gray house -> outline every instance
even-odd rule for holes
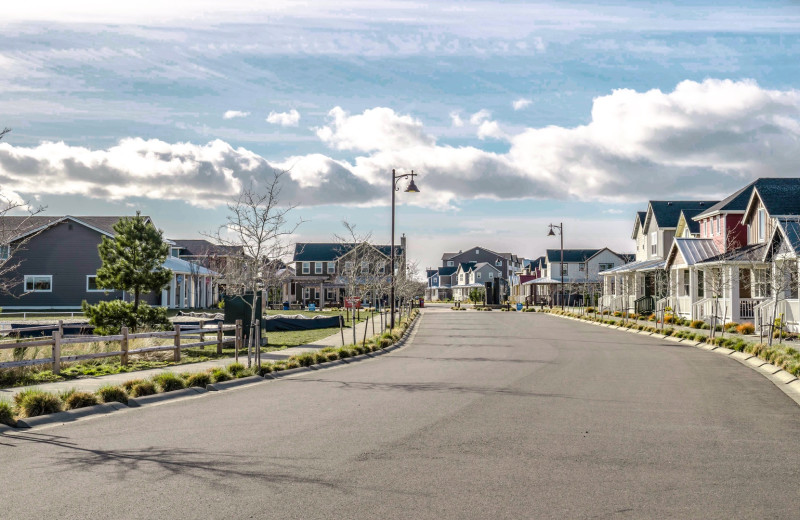
[[[516,255],[511,253],[498,253],[483,247],[476,246],[470,249],[460,251],[457,253],[444,253],[442,257],[442,267],[457,267],[461,263],[479,263],[486,262],[497,268],[500,272],[500,278],[507,280],[519,270],[522,268],[522,259]]]
[[[6,272],[0,281],[9,288],[9,294],[0,292],[0,307],[7,310],[26,309],[56,309],[71,310],[80,308],[82,300],[92,304],[107,300],[129,299],[124,291],[101,289],[96,286],[96,271],[101,265],[98,249],[103,237],[114,237],[113,226],[122,216],[41,216],[27,217],[5,216],[0,219],[0,226],[6,243],[11,244],[0,249]],[[149,304],[175,308],[206,307],[215,302],[217,296],[216,273],[178,258],[168,258],[164,265],[173,271],[172,281],[159,293],[142,294],[141,300]],[[9,266],[17,266],[8,272]]]

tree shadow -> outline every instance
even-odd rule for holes
[[[150,447],[138,449],[94,449],[81,446],[67,437],[33,432],[27,432],[0,437],[6,446],[23,448],[32,444],[43,444],[66,450],[47,466],[71,474],[77,471],[96,472],[98,468],[106,468],[116,472],[118,478],[123,481],[127,476],[138,473],[164,472],[169,476],[187,477],[204,481],[213,482],[215,487],[233,489],[233,484],[242,480],[254,481],[262,485],[276,487],[300,484],[312,485],[336,491],[345,490],[342,485],[334,481],[318,477],[302,476],[301,472],[309,470],[297,464],[301,459],[296,457],[286,458],[272,457],[268,459],[219,451],[178,448]]]

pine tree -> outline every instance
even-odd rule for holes
[[[134,295],[134,313],[138,308],[141,294],[160,290],[171,280],[172,272],[162,266],[169,254],[169,246],[164,242],[162,233],[138,212],[134,218],[123,217],[113,226],[116,236],[112,239],[105,237],[98,247],[102,265],[97,272],[97,286],[101,288],[131,291]]]

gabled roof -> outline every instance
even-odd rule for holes
[[[637,230],[639,227],[643,227],[647,216],[647,211],[637,211],[635,216],[634,225],[631,237],[633,239],[635,239]]]
[[[745,219],[749,215],[752,210],[756,196],[761,200],[770,217],[776,218],[783,216],[795,216],[800,215],[800,178],[759,178],[754,184],[752,192],[745,211]]]
[[[474,247],[459,251],[458,253],[445,253],[441,256],[443,261],[449,260],[456,256],[463,254],[466,252],[473,251],[477,249],[493,254],[499,257],[505,258],[507,260],[511,260],[518,261],[518,258],[514,255],[510,253],[498,253],[494,251],[484,247],[480,246],[474,246]]]
[[[438,274],[438,270],[432,269],[426,269],[426,278],[429,278],[436,274]]]
[[[296,243],[293,261],[327,261],[332,262],[343,256],[353,250],[358,245],[353,243]],[[391,245],[372,245],[376,250],[388,258],[391,254]],[[395,245],[395,256],[402,256],[402,247]]]
[[[496,267],[493,265],[487,262],[481,262],[476,264],[475,263],[472,267],[472,271],[476,271],[483,268],[487,266],[498,272],[500,272],[500,270]]]
[[[173,239],[174,246],[182,249],[182,255],[191,256],[209,256],[213,255],[222,256],[239,256],[243,255],[243,246],[237,246],[219,245],[203,239]]]
[[[682,209],[698,209],[703,210],[714,205],[718,201],[650,201],[646,221],[643,226],[647,227],[651,218],[654,219],[659,228],[664,229],[676,228],[680,215]]]
[[[787,248],[796,256],[800,255],[800,223],[797,219],[777,218],[777,225],[773,231],[769,241],[765,244],[775,244],[780,241],[786,244]],[[768,260],[771,255],[773,248],[769,246],[764,252],[763,259]]]
[[[634,253],[615,253],[621,258],[622,258],[625,263],[630,263],[636,260],[636,254]]]
[[[719,255],[720,253],[713,239],[676,237],[673,242],[667,257],[666,268],[669,269],[677,257],[679,251],[687,266],[692,266],[709,258]]]
[[[445,266],[447,267],[442,267],[438,268],[438,274],[441,276],[448,276],[453,274],[457,270],[457,266]]]
[[[742,213],[746,208],[752,193],[752,189],[757,181],[754,181],[721,201],[702,211],[693,218],[698,220],[715,215],[720,212],[735,213]]]
[[[113,226],[120,220],[127,216],[47,216],[35,215],[33,216],[6,216],[0,217],[0,228],[3,234],[11,234],[11,240],[18,240],[64,221],[69,220],[110,237],[115,237]],[[143,216],[145,221],[153,223],[149,216]]]
[[[705,211],[699,208],[693,209],[682,209],[681,212],[683,220],[686,222],[686,226],[688,227],[690,234],[695,235],[700,235],[700,222],[697,220],[695,220],[696,216],[704,212]]]
[[[564,263],[584,262],[594,256],[603,249],[564,249],[563,252]],[[548,249],[546,252],[547,262],[561,262],[561,249]]]

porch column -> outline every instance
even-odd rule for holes
[[[176,308],[176,299],[177,285],[176,281],[177,277],[178,276],[173,273],[170,283],[169,303],[168,308]]]
[[[178,308],[182,309],[185,308],[186,302],[186,297],[185,299],[186,291],[186,275],[182,275],[181,277],[180,290]]]
[[[162,289],[161,294],[161,307],[168,307],[168,297],[169,293],[166,287]]]
[[[740,320],[740,294],[739,279],[740,279],[738,266],[730,266],[731,277],[730,280],[730,289],[731,293],[730,304],[731,309],[729,313],[730,321],[739,322]]]
[[[324,288],[324,284],[320,282],[320,293],[319,304],[319,308],[321,311],[324,307],[325,293]]]

